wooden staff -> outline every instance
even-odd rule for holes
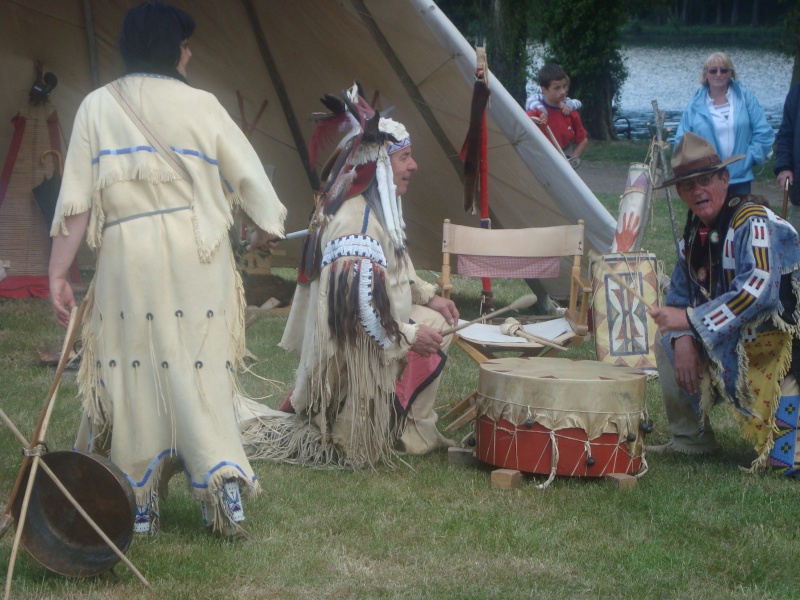
[[[569,160],[563,150],[560,146],[551,129],[548,124],[543,124],[552,142],[565,160]]]
[[[513,310],[517,310],[530,307],[537,302],[537,296],[532,293],[519,298],[511,304],[503,308],[494,311],[471,321],[456,325],[446,329],[441,332],[442,336],[448,335],[458,331],[470,325],[492,318],[509,311]]]
[[[509,317],[501,327],[501,334],[518,337],[522,337],[531,341],[562,351],[566,351],[568,349],[554,342],[531,333],[525,330],[520,322],[512,317]]]
[[[21,467],[4,514],[0,520],[0,539],[12,524],[11,510],[21,486],[22,479],[29,463],[31,464],[29,477],[23,498],[19,522],[16,526],[16,530],[8,567],[5,590],[4,599],[9,597],[12,577],[17,553],[25,523],[30,498],[38,467],[41,463],[38,446],[43,440],[51,413],[53,404],[53,400],[57,392],[63,372],[70,356],[70,350],[77,335],[78,327],[88,303],[88,298],[84,297],[80,307],[72,309],[64,343],[54,379],[50,387],[31,441],[24,455]]]
[[[112,550],[120,559],[136,576],[149,589],[151,585],[131,562],[88,514],[69,491],[58,478],[56,474],[52,471],[44,461],[40,461],[39,465],[77,511]],[[19,431],[5,413],[0,408],[0,419],[11,431],[24,447],[28,447],[29,443]],[[12,573],[8,573],[7,580],[10,581]]]
[[[783,198],[782,213],[782,218],[786,220],[788,212],[789,188],[789,181],[788,176],[784,182]]]
[[[654,308],[652,304],[648,302],[640,292],[629,285],[619,274],[615,272],[603,261],[601,257],[595,256],[591,258],[600,265],[613,280],[639,300],[645,305],[647,311],[650,312]]]
[[[30,462],[32,454],[43,435],[42,431],[46,429],[53,398],[56,393],[73,344],[77,335],[78,325],[80,323],[88,302],[87,298],[83,299],[79,309],[73,309],[67,331],[64,344],[54,379],[49,390],[33,435],[31,444],[23,458],[22,464],[3,515],[0,519],[0,540],[3,537],[13,522],[11,515],[11,509],[21,486],[23,475]],[[32,467],[31,476],[31,482],[35,471]]]

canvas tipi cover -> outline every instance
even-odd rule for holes
[[[270,172],[277,193],[289,210],[287,232],[304,228],[313,205],[311,190],[321,166],[308,164],[307,149],[311,131],[310,113],[324,110],[318,99],[326,92],[337,93],[357,79],[369,95],[377,94],[377,109],[404,123],[412,135],[414,156],[420,167],[403,202],[410,248],[417,268],[440,268],[442,219],[477,226],[479,217],[463,212],[462,163],[457,159],[467,131],[476,53],[432,0],[173,0],[194,16],[198,26],[191,42],[190,84],[214,93],[235,119],[242,118],[236,90],[241,93],[245,118],[252,121],[265,99],[268,104],[250,139]],[[114,45],[122,17],[134,0],[0,0],[0,120],[0,152],[5,152],[11,137],[10,121],[31,83],[35,59],[60,78],[53,95],[67,140],[77,107],[85,94],[121,74],[122,65]],[[588,246],[605,252],[611,243],[616,222],[497,80],[490,74],[491,101],[488,110],[490,204],[494,229],[568,224],[585,219]],[[296,265],[300,244],[286,243],[287,264]],[[564,293],[563,285],[550,285],[550,293]]]

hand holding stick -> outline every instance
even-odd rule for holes
[[[518,310],[529,307],[536,303],[538,297],[532,293],[519,298],[511,304],[503,308],[494,311],[470,321],[445,329],[441,333],[442,336],[448,335],[458,331],[470,325],[492,318],[509,311],[514,310]]]

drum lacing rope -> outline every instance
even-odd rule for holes
[[[557,441],[554,431],[550,431],[549,436],[552,449],[551,462],[551,470],[548,479],[543,483],[536,486],[535,487],[542,490],[546,489],[552,482],[555,479],[557,467],[559,460],[559,454]]]
[[[584,455],[581,457],[592,458],[591,449],[593,444],[597,447],[611,447],[613,450],[607,462],[601,466],[601,473],[606,473],[612,463],[615,463],[617,456],[621,449],[620,443],[605,443],[594,440],[582,440],[578,438],[561,434],[557,436],[570,441],[583,443],[584,447]],[[571,476],[576,476],[577,471],[582,462],[578,461],[572,471]],[[629,468],[634,458],[628,453],[629,463]],[[551,436],[555,434],[552,432]],[[579,473],[577,476],[581,476]]]
[[[32,448],[22,448],[23,455],[27,457],[31,457],[40,456],[49,452],[49,450],[45,442],[42,440],[35,444]]]
[[[642,477],[648,472],[649,468],[644,452],[643,452],[641,458],[640,456],[641,462],[640,470],[636,473],[634,475],[637,479]]]
[[[591,441],[587,440],[583,442],[584,448],[584,456],[587,458],[584,462],[585,465],[588,460],[593,458],[591,452]],[[575,476],[578,469],[581,464],[579,460],[575,465],[571,473],[571,476]]]
[[[527,431],[499,426],[497,422],[493,422],[492,443],[493,447],[491,454],[492,460],[497,460],[496,454],[497,432],[499,431],[511,434],[514,440],[508,447],[503,464],[508,464],[508,459],[513,445],[517,452],[515,465],[520,465],[519,444],[516,439],[517,435],[525,434],[540,435],[549,435],[553,449],[552,455],[555,462],[551,462],[551,477],[553,477],[556,469],[559,456],[557,445],[557,438],[584,444],[584,456],[591,457],[591,449],[593,445],[595,448],[606,447],[614,449],[606,463],[600,466],[601,473],[607,473],[612,464],[616,463],[619,453],[624,450],[628,461],[627,469],[631,468],[634,462],[638,458],[642,461],[640,469],[635,476],[640,477],[647,473],[648,467],[644,455],[638,457],[624,449],[619,441],[614,443],[602,442],[597,439],[591,440],[585,440],[561,433],[556,430],[546,432],[532,431]],[[534,468],[538,469],[543,459],[546,448],[545,444],[536,460]],[[536,489],[544,489],[550,484],[551,478],[540,487]],[[571,475],[575,476],[580,463],[573,468]]]

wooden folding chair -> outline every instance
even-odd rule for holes
[[[518,229],[486,229],[456,225],[445,219],[443,229],[443,261],[441,275],[438,281],[444,297],[449,297],[453,288],[452,275],[476,277],[538,279],[559,277],[561,257],[572,257],[568,305],[563,316],[569,326],[569,330],[552,340],[560,345],[581,343],[588,334],[587,315],[592,284],[581,276],[581,262],[584,246],[584,223],[581,219],[576,225]],[[472,358],[480,364],[494,357],[497,352],[516,352],[522,356],[540,356],[556,354],[560,351],[536,342],[508,343],[483,341],[471,339],[463,332],[454,341]],[[456,429],[474,418],[473,394],[442,417],[449,418],[468,410],[448,426],[446,430]],[[452,260],[452,255],[457,255],[457,265]]]

